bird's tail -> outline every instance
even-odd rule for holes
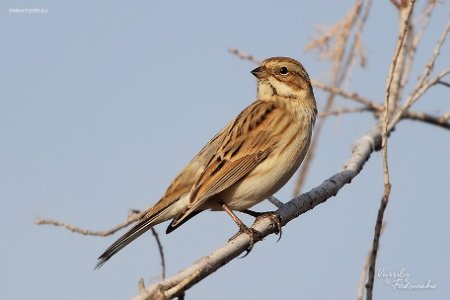
[[[108,248],[106,249],[104,253],[99,256],[95,269],[98,269],[107,261],[114,255],[130,243],[147,231],[154,226],[158,224],[163,221],[160,217],[164,214],[165,209],[163,209],[150,216],[145,218],[140,221],[133,227],[116,241]]]

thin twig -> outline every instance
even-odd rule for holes
[[[100,231],[95,231],[78,227],[71,224],[66,223],[51,219],[37,219],[33,222],[38,225],[51,225],[65,228],[72,232],[77,233],[84,235],[97,236],[104,237],[109,236],[126,227],[140,219],[145,212],[141,212],[134,209],[130,211],[126,222],[119,224],[108,230]],[[152,235],[153,235],[156,241],[161,261],[161,269],[162,279],[165,279],[166,275],[166,271],[165,258],[162,244],[160,240],[159,236],[157,232],[154,228],[151,228]]]
[[[327,112],[320,112],[317,116],[321,118],[331,116],[338,116],[344,114],[354,113],[367,112],[373,112],[374,110],[367,107],[361,107],[349,108],[343,107],[335,110],[330,111],[326,113]]]
[[[450,21],[448,21],[444,29],[436,44],[435,48],[431,57],[418,81],[419,82],[418,87],[415,92],[419,89],[421,84],[425,82],[429,77],[431,73],[434,68],[436,60],[440,53],[440,51],[447,37],[450,30]]]
[[[143,278],[141,278],[138,282],[138,289],[140,293],[144,292],[145,290],[145,283]]]
[[[367,272],[368,274],[369,263],[370,253],[368,253],[365,258],[362,270],[361,270],[359,283],[357,293],[357,300],[362,300],[364,295],[364,291],[366,282]]]
[[[440,51],[450,30],[450,21],[449,21],[443,31],[441,35],[436,44],[434,51],[425,67],[423,72],[419,78],[416,87],[405,102],[401,109],[397,112],[394,118],[392,123],[395,124],[410,107],[432,86],[438,83],[440,83],[443,78],[450,73],[450,68],[446,69],[433,79],[428,79],[430,75],[433,70],[436,60],[440,53]],[[391,125],[389,129],[390,130],[394,127]]]
[[[422,14],[417,17],[416,20],[413,21],[414,25],[419,22],[422,22],[421,26],[420,31],[415,35],[413,43],[414,48],[413,50],[415,53],[417,45],[419,44],[428,28],[433,10],[436,6],[437,2],[436,0],[429,0],[423,10]]]
[[[356,20],[356,26],[354,37],[351,45],[350,46],[350,52],[344,65],[348,66],[346,70],[341,73],[342,81],[347,78],[351,74],[347,74],[347,71],[352,69],[354,64],[355,58],[359,56],[360,60],[360,66],[365,67],[367,63],[367,59],[363,50],[362,34],[370,12],[372,4],[372,0],[367,0],[365,6],[364,12],[362,15],[362,17]],[[360,9],[362,9],[363,3],[362,1]],[[359,11],[358,14],[359,17]]]
[[[34,221],[35,224],[40,225],[51,225],[59,227],[64,227],[70,231],[84,235],[97,236],[104,237],[109,236],[137,221],[140,217],[140,213],[132,212],[129,216],[126,222],[121,223],[108,230],[98,231],[91,230],[78,227],[71,224],[66,223],[51,219],[41,219],[39,218]]]
[[[414,32],[411,21],[407,23],[403,22],[408,11],[406,8],[409,4],[404,0],[398,10],[399,14],[399,40],[401,37],[401,44],[395,58],[395,72],[392,73],[392,78],[389,79],[389,85],[390,89],[389,94],[390,95],[389,102],[389,119],[394,114],[400,101],[404,86],[407,84],[414,59],[414,52],[415,46],[413,42]],[[405,35],[401,36],[404,31]],[[400,46],[398,42],[396,46]],[[391,67],[394,65],[391,62]]]
[[[163,247],[158,234],[156,230],[152,227],[151,230],[152,234],[154,237],[156,241],[158,248],[160,256],[161,262],[161,266],[162,272],[161,270],[162,279],[165,279],[166,277],[166,269],[165,258],[164,254]]]
[[[383,110],[383,106],[367,98],[360,96],[358,93],[354,92],[348,92],[336,86],[334,86],[328,85],[318,80],[311,80],[313,87],[323,90],[327,92],[335,94],[347,99],[349,99],[364,105],[371,109],[381,111]]]
[[[447,87],[450,87],[450,83],[449,82],[445,82],[445,81],[440,80],[436,82],[438,83],[436,84],[440,84],[443,85]]]
[[[417,18],[417,19],[411,22],[412,29],[415,30],[417,22],[421,21],[421,26],[420,31],[416,34],[411,31],[407,38],[408,43],[408,47],[405,47],[405,56],[404,69],[400,86],[402,90],[406,85],[410,78],[410,74],[413,67],[414,63],[415,56],[417,52],[417,48],[421,41],[425,33],[428,28],[430,22],[431,15],[436,5],[437,1],[435,0],[426,1],[427,3],[423,11]],[[402,92],[400,90],[399,94]]]
[[[261,61],[257,59],[252,55],[250,55],[239,50],[239,49],[234,48],[230,48],[228,49],[229,53],[236,55],[240,59],[249,61],[259,65],[261,62]]]
[[[369,264],[370,253],[369,251],[364,260],[364,263],[360,274],[360,278],[357,293],[357,300],[362,300],[364,296],[364,292],[366,280],[368,274]],[[380,235],[383,235],[383,233],[386,227],[386,222],[383,222],[381,231]]]
[[[272,196],[267,199],[272,203],[272,204],[278,208],[279,208],[285,204],[274,196]]]
[[[388,203],[391,189],[391,185],[389,176],[388,153],[388,130],[390,111],[390,101],[398,99],[391,99],[391,85],[393,84],[394,76],[397,80],[401,80],[401,76],[395,76],[397,64],[398,59],[403,47],[405,46],[404,41],[410,27],[410,20],[415,2],[415,0],[412,0],[406,10],[401,13],[402,17],[401,22],[404,23],[402,30],[399,36],[397,45],[393,59],[388,76],[387,83],[382,124],[382,151],[383,165],[384,191],[377,216],[371,254],[369,260],[369,265],[368,280],[366,286],[366,300],[372,300],[373,296],[373,291],[375,272],[375,268],[378,249],[384,214],[386,208]]]
[[[437,117],[423,112],[418,112],[406,111],[402,116],[402,118],[407,119],[425,122],[426,123],[434,125],[441,127],[445,129],[450,129],[450,125],[449,120],[450,116],[450,112],[446,113],[449,114],[446,116],[445,114],[441,116]]]
[[[332,82],[332,86],[340,87],[344,80],[348,76],[352,66],[354,58],[358,50],[360,51],[362,46],[356,47],[356,40],[361,41],[361,32],[363,31],[370,9],[371,1],[369,0],[367,4],[365,13],[362,19],[358,22],[364,2],[360,0],[356,0],[355,3],[344,18],[334,26],[323,36],[315,39],[306,46],[305,50],[323,47],[324,44],[328,44],[331,38],[334,37],[335,44],[331,51],[321,52],[329,57],[333,63],[331,73],[333,77]],[[317,146],[319,137],[326,118],[320,118],[316,124],[313,137],[307,154],[300,168],[296,182],[294,186],[293,195],[297,196],[301,191],[308,175],[315,153]],[[330,91],[323,112],[328,113],[332,108],[336,94]],[[346,46],[349,42],[352,29],[357,28],[353,39],[352,46],[348,48],[348,53],[345,52]]]
[[[389,125],[388,131],[391,131],[395,126],[395,125],[398,121],[413,104],[422,97],[425,92],[433,86],[437,84],[445,77],[449,74],[450,74],[450,68],[447,68],[435,77],[432,79],[421,85],[420,89],[418,89],[416,93],[411,94],[410,96],[405,102],[401,109],[398,110],[396,114],[392,119],[390,124]]]

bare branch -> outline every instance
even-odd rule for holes
[[[373,296],[373,289],[375,273],[375,268],[378,249],[384,214],[386,208],[388,203],[391,189],[388,161],[388,129],[391,105],[390,104],[391,101],[397,101],[396,98],[392,99],[391,97],[398,97],[398,90],[390,90],[395,77],[394,87],[398,89],[402,87],[398,84],[403,76],[395,75],[405,70],[397,70],[397,63],[401,52],[405,53],[405,38],[411,28],[410,25],[410,21],[415,1],[416,0],[412,0],[409,4],[408,8],[402,9],[401,13],[403,26],[401,26],[402,30],[399,36],[397,45],[393,59],[388,76],[387,83],[382,124],[382,150],[384,182],[384,191],[377,216],[371,254],[369,260],[369,266],[368,281],[366,285],[366,300],[372,300]],[[394,91],[395,95],[390,94]]]

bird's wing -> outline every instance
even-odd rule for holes
[[[145,211],[139,222],[117,240],[99,256],[96,268],[99,268],[114,255],[130,243],[155,225],[173,217],[173,213],[179,213],[172,206],[181,198],[191,191],[195,183],[204,171],[205,167],[220,145],[220,139],[222,138],[225,128],[210,140],[206,145],[177,176],[172,182],[161,199],[153,206]]]
[[[224,132],[227,128],[226,126],[210,140],[202,149],[179,173],[172,181],[160,201],[156,203],[153,207],[149,208],[142,218],[145,219],[150,218],[159,211],[165,209],[185,195],[189,193],[205,169],[212,156],[216,153],[224,136]]]
[[[225,135],[216,151],[206,166],[203,172],[195,184],[191,192],[188,208],[173,221],[171,226],[176,226],[191,214],[197,210],[211,197],[225,190],[237,182],[249,173],[269,155],[276,145],[280,137],[280,133],[287,129],[276,125],[280,122],[288,126],[289,122],[285,121],[291,117],[278,102],[257,101],[248,107],[227,126],[228,130],[223,134]]]

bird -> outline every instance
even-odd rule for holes
[[[272,57],[265,60],[251,72],[257,79],[257,100],[248,106],[211,139],[191,161],[181,171],[171,183],[160,200],[142,213],[139,222],[117,240],[98,257],[96,269],[100,268],[104,263],[130,243],[157,224],[171,220],[166,233],[171,232],[203,210],[225,211],[239,227],[239,232],[245,232],[251,236],[251,248],[258,232],[246,226],[233,211],[247,212],[251,214],[249,208],[271,196],[284,186],[300,166],[308,151],[317,114],[317,108],[313,90],[309,76],[302,64],[296,60],[288,57]]]

